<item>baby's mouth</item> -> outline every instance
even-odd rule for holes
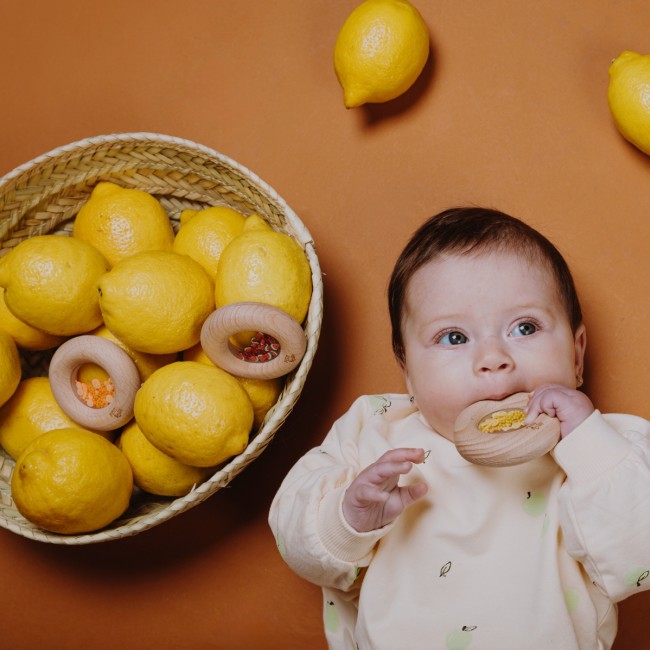
[[[503,392],[489,394],[477,401],[494,401],[499,402],[504,400],[517,393],[528,392],[523,390],[517,389],[519,390],[511,390]]]

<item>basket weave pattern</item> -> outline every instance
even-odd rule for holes
[[[93,543],[135,535],[161,523],[200,503],[226,485],[264,451],[297,402],[316,353],[322,320],[322,282],[319,264],[310,233],[297,216],[274,190],[250,171],[222,154],[190,141],[165,135],[145,133],[129,133],[93,137],[58,148],[15,169],[0,179],[0,258],[26,238],[43,234],[70,235],[75,215],[99,181],[111,181],[121,186],[145,191],[155,196],[167,210],[175,230],[179,229],[179,213],[186,208],[198,210],[217,205],[229,206],[245,215],[256,213],[277,230],[292,236],[304,250],[312,271],[313,292],[307,317],[303,325],[307,339],[307,350],[299,366],[287,377],[282,394],[244,451],[217,470],[215,474],[184,497],[172,499],[138,493],[123,516],[101,531],[82,535],[62,535],[46,532],[24,519],[13,505],[9,483],[15,462],[0,448],[0,526],[26,537],[44,542],[73,545]],[[46,375],[51,352],[41,353],[20,351],[24,377]]]

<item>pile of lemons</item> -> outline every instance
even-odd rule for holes
[[[247,379],[235,377],[214,365],[200,347],[202,322],[217,308],[237,301],[257,301],[283,308],[300,323],[305,319],[311,296],[311,268],[302,248],[288,235],[276,231],[257,215],[245,216],[225,205],[181,212],[178,233],[161,203],[152,194],[100,181],[75,218],[71,237],[49,234],[26,238],[0,260],[0,445],[16,461],[11,480],[13,502],[24,517],[44,529],[66,535],[102,529],[124,513],[130,502],[134,486],[148,493],[170,497],[184,496],[213,473],[217,466],[245,449],[251,432],[260,427],[269,409],[276,403],[282,388],[282,379]],[[48,377],[21,378],[20,350],[47,350],[79,334],[91,334],[111,340],[129,354],[139,372],[142,384],[136,395],[133,419],[121,430],[103,433],[82,428],[65,414],[54,399]],[[76,377],[85,386],[102,385],[110,379],[102,368],[88,362]]]

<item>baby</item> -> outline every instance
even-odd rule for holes
[[[283,558],[296,573],[323,588],[325,631],[330,648],[359,650],[597,650],[611,648],[617,628],[616,602],[650,587],[650,422],[631,415],[602,415],[581,390],[586,334],[576,290],[565,260],[548,240],[523,222],[497,211],[478,207],[447,210],[426,222],[414,235],[395,264],[389,287],[392,344],[410,395],[363,396],[336,422],[322,444],[300,459],[285,479],[272,504],[269,521]],[[550,454],[511,467],[487,467],[470,463],[459,455],[453,442],[454,422],[463,409],[480,400],[500,400],[517,392],[528,392],[527,421],[543,413],[558,419],[562,438]]]

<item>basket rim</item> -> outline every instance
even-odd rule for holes
[[[109,143],[136,142],[140,141],[180,146],[199,151],[208,157],[216,159],[221,163],[248,178],[272,198],[282,209],[290,219],[298,234],[300,243],[304,246],[308,244],[314,245],[314,240],[309,230],[296,213],[278,193],[274,188],[247,167],[232,158],[205,145],[189,139],[156,132],[140,131],[120,132],[89,136],[54,148],[31,159],[19,165],[0,177],[0,192],[6,191],[13,181],[49,160],[65,154],[72,154],[76,151]]]
[[[135,535],[157,525],[198,504],[226,485],[264,450],[295,406],[316,353],[322,322],[323,292],[322,275],[311,232],[275,189],[242,164],[211,148],[188,139],[154,132],[129,132],[91,136],[57,147],[14,168],[0,178],[0,194],[6,193],[12,185],[34,170],[61,156],[73,156],[77,152],[113,143],[158,144],[195,151],[220,164],[249,180],[263,194],[267,195],[279,208],[294,232],[294,236],[304,249],[311,269],[312,293],[307,315],[303,325],[307,339],[307,349],[299,366],[289,375],[281,398],[271,410],[262,426],[249,441],[243,452],[230,459],[207,480],[182,497],[171,498],[157,511],[135,516],[137,520],[115,526],[95,532],[75,535],[63,535],[49,532],[38,528],[24,527],[17,521],[0,512],[0,526],[20,535],[38,541],[68,545],[88,544],[118,539]]]

